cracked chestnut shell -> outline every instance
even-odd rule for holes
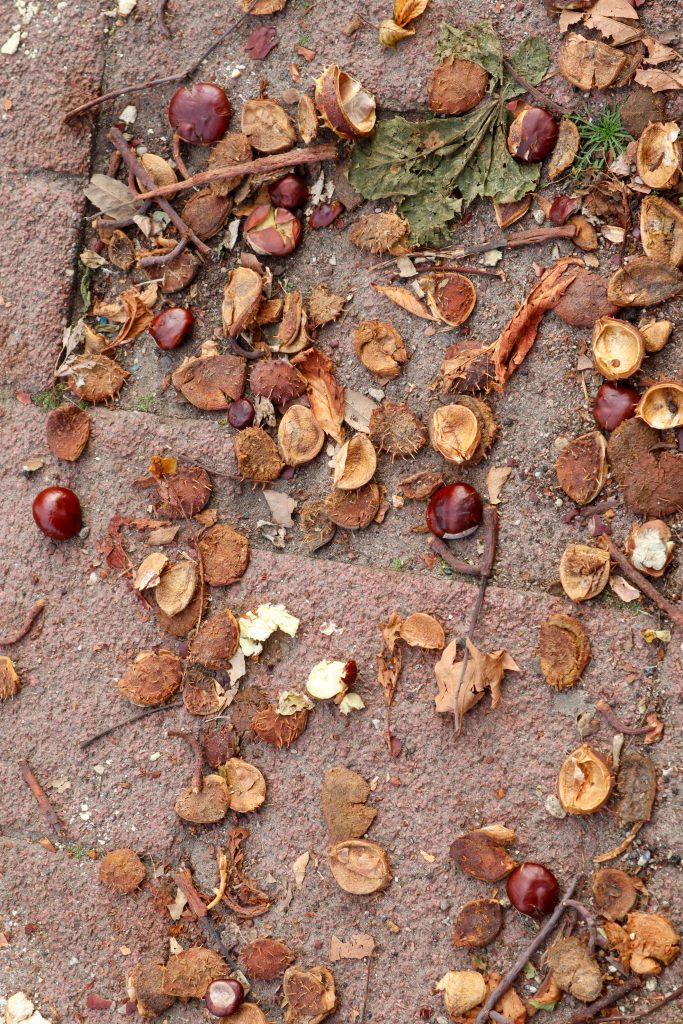
[[[593,414],[597,424],[605,430],[612,431],[618,427],[626,420],[635,416],[636,410],[640,397],[639,393],[632,387],[614,382],[606,382],[598,389],[593,408]]]
[[[227,130],[232,114],[232,107],[224,90],[218,85],[208,82],[201,82],[186,86],[181,86],[172,97],[168,109],[168,119],[171,126],[180,138],[191,144],[208,145],[219,141]]]
[[[247,218],[244,225],[244,237],[252,250],[259,255],[284,256],[291,254],[299,244],[302,232],[301,222],[297,216],[287,209],[264,204],[256,207]]]
[[[525,163],[532,163],[541,161],[552,152],[557,142],[559,131],[559,127],[553,116],[540,107],[531,106],[518,112],[510,127],[508,135],[508,150],[515,159]]]
[[[82,526],[82,515],[80,503],[76,494],[68,488],[53,486],[43,489],[35,498],[32,505],[33,516],[37,525],[43,533],[55,540],[63,541],[74,537],[80,530]]]
[[[483,507],[480,495],[471,485],[464,483],[455,483],[439,488],[430,500],[426,512],[427,524],[432,533],[445,540],[462,538],[472,533],[482,523]]]
[[[514,907],[522,913],[531,916],[541,916],[550,913],[557,905],[559,898],[559,887],[555,875],[547,868],[539,863],[531,862],[524,862],[516,867],[508,877],[506,885],[508,898]]]

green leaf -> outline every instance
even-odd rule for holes
[[[503,53],[500,39],[491,22],[484,20],[473,24],[464,29],[459,29],[447,24],[443,24],[437,45],[437,58],[442,61],[449,60],[467,60],[480,65],[490,73],[489,92],[500,85],[503,79]]]
[[[538,1010],[546,1011],[551,1013],[555,1008],[558,1003],[552,1002],[544,1002],[540,1000],[530,999],[528,1001],[531,1006]]]
[[[509,62],[517,73],[533,85],[538,85],[543,79],[549,68],[549,53],[546,41],[540,37],[529,37],[510,55]],[[521,92],[525,90],[512,80],[515,89]]]
[[[440,237],[447,236],[447,226],[462,209],[462,199],[453,199],[442,193],[434,191],[407,197],[400,206],[400,214],[410,225],[410,241],[417,245],[425,245],[439,240]]]

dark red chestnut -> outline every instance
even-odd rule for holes
[[[150,333],[155,340],[158,347],[164,350],[171,350],[177,348],[185,339],[194,321],[194,316],[190,310],[182,307],[170,307],[160,312],[154,319],[149,329]]]
[[[465,483],[456,483],[444,486],[437,490],[430,500],[426,512],[427,524],[432,533],[442,539],[457,539],[471,534],[481,524],[483,512],[482,500],[476,489]]]
[[[255,410],[253,404],[246,397],[232,402],[228,410],[227,415],[228,422],[233,428],[241,430],[251,426],[255,417]]]
[[[241,983],[235,979],[214,981],[210,983],[204,997],[205,1005],[209,1013],[217,1017],[222,1017],[234,1015],[244,1001],[245,992]]]
[[[557,880],[553,873],[543,865],[532,862],[524,862],[516,867],[507,878],[507,894],[513,906],[522,913],[531,916],[542,916],[551,912],[557,905],[559,898],[559,888]]]
[[[308,223],[311,228],[317,229],[329,226],[345,211],[344,205],[339,201],[335,201],[331,203],[322,203],[315,207],[309,216]]]
[[[186,142],[194,144],[207,145],[214,143],[221,139],[227,130],[232,114],[232,107],[224,90],[218,85],[208,82],[201,82],[186,86],[181,86],[174,94],[169,104],[168,111],[169,122],[177,135]]]
[[[80,530],[82,526],[82,515],[80,503],[76,494],[68,488],[54,486],[43,489],[36,497],[33,502],[32,509],[34,520],[43,533],[56,540],[66,540],[75,536]]]
[[[274,206],[292,210],[305,206],[309,193],[308,187],[304,179],[295,173],[291,173],[268,185],[269,194]]]
[[[357,677],[357,662],[353,659],[348,659],[345,664],[344,670],[343,681],[349,687],[353,685]]]
[[[598,389],[593,408],[593,415],[599,426],[606,430],[611,431],[615,429],[626,420],[634,416],[640,397],[639,393],[633,387],[615,382],[606,382]]]
[[[555,146],[558,138],[559,128],[557,123],[551,114],[541,108],[532,106],[522,110],[516,115],[510,127],[508,135],[508,150],[514,158],[522,162],[529,163],[541,161],[551,153]]]
[[[281,207],[274,207],[264,204],[255,208],[248,217],[244,225],[244,237],[253,251],[260,255],[283,256],[291,254],[299,243],[302,232],[301,221],[290,211]]]

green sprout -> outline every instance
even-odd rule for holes
[[[153,393],[149,393],[138,396],[136,404],[137,411],[148,413],[151,412],[157,396]]]
[[[573,176],[579,176],[590,170],[600,171],[610,164],[624,152],[633,139],[623,125],[619,106],[605,106],[599,113],[592,115],[586,107],[584,113],[572,115],[572,119],[578,128],[580,141],[580,148],[573,167]]]
[[[32,395],[32,400],[34,404],[46,411],[56,408],[62,404],[64,400],[64,395],[68,386],[64,383],[60,383],[48,388],[47,388]]]

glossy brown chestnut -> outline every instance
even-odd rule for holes
[[[193,313],[188,309],[181,307],[170,307],[160,312],[153,320],[149,330],[159,349],[170,350],[177,348],[185,339],[194,321]]]
[[[255,208],[248,217],[244,225],[244,237],[253,251],[260,255],[281,256],[289,255],[297,246],[301,238],[302,230],[301,221],[290,211],[281,207],[272,207],[266,203]]]
[[[189,143],[201,145],[209,145],[221,139],[227,130],[232,114],[232,107],[224,90],[218,85],[208,82],[200,82],[187,86],[181,86],[174,94],[169,104],[168,111],[169,123],[180,138]]]
[[[227,415],[228,422],[234,429],[244,429],[248,427],[253,423],[255,416],[255,410],[253,404],[246,397],[232,402],[228,410]]]
[[[236,979],[217,980],[210,983],[204,997],[205,1005],[208,1012],[217,1017],[228,1017],[234,1015],[243,1002],[245,994],[243,985]]]
[[[599,426],[606,430],[611,431],[615,429],[626,420],[632,418],[635,414],[640,397],[639,393],[633,387],[615,382],[606,382],[598,389],[593,408],[593,415]]]
[[[344,205],[339,201],[335,201],[331,203],[322,203],[315,207],[308,218],[308,225],[312,228],[317,229],[326,227],[333,223],[345,210]]]
[[[559,128],[557,123],[551,114],[541,108],[532,106],[522,110],[516,115],[510,127],[508,135],[508,150],[515,159],[527,163],[539,162],[549,155],[554,148],[558,138]]]
[[[344,672],[343,681],[347,686],[352,686],[357,677],[357,662],[353,659],[348,659],[345,664],[345,668]]]
[[[33,516],[36,523],[43,533],[55,540],[67,540],[77,535],[82,526],[82,515],[80,503],[76,494],[68,488],[54,486],[43,489],[35,498],[32,507]]]
[[[292,210],[303,207],[307,203],[309,192],[306,182],[301,176],[291,172],[268,186],[269,194],[274,206]]]
[[[427,524],[432,533],[443,539],[456,539],[470,535],[482,522],[483,509],[482,500],[475,488],[465,483],[456,483],[441,487],[430,499],[426,512]]]
[[[507,894],[513,906],[522,913],[531,916],[542,916],[551,912],[557,905],[559,898],[559,888],[557,880],[553,873],[543,865],[532,862],[524,862],[516,867],[507,878]]]

